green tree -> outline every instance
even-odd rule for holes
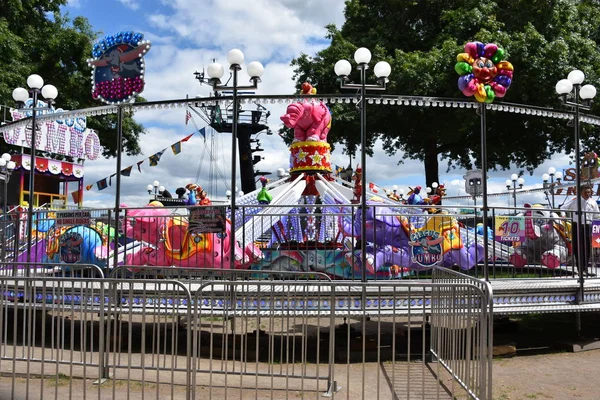
[[[66,4],[66,0],[4,0],[0,9],[0,52],[3,56],[0,60],[0,101],[6,105],[13,104],[12,89],[25,86],[28,74],[36,73],[42,76],[46,82],[55,85],[59,91],[57,106],[66,110],[72,110],[102,105],[91,97],[91,70],[86,60],[91,57],[92,44],[100,35],[93,30],[86,18],[76,17],[71,20],[68,15],[61,14],[60,7]],[[98,130],[104,156],[115,156],[117,149],[117,135],[116,115],[87,118],[88,128]],[[123,151],[130,155],[139,154],[140,148],[138,143],[139,135],[144,133],[143,126],[132,120],[132,113],[127,113],[124,118],[123,133],[124,138]]]
[[[586,73],[586,83],[598,84],[600,73],[600,28],[597,23],[600,17],[600,7],[592,1],[549,0],[420,0],[346,0],[345,22],[341,29],[327,26],[330,46],[313,56],[302,54],[292,61],[297,85],[310,79],[318,88],[320,94],[339,92],[332,68],[339,58],[351,59],[357,47],[367,47],[373,52],[373,61],[386,60],[393,66],[387,94],[393,94],[465,98],[457,87],[458,76],[454,70],[457,54],[462,52],[465,43],[476,40],[485,43],[495,43],[506,50],[506,59],[515,66],[515,75],[512,85],[503,101],[558,108],[560,104],[554,89],[555,83],[576,67]],[[448,160],[450,168],[480,166],[480,119],[474,109],[437,108],[373,105],[367,104],[368,153],[377,138],[381,138],[386,152],[391,155],[401,150],[409,158],[424,161],[427,184],[438,180],[438,157]],[[508,169],[511,163],[530,172],[557,151],[573,151],[573,130],[565,121],[503,112],[487,112],[487,152],[490,169]],[[346,151],[353,155],[359,143],[359,115],[353,107],[336,104],[332,110],[334,118],[330,139],[346,146]],[[598,128],[582,124],[581,136],[584,149],[598,149],[600,144]],[[357,72],[353,71],[352,80],[359,81]]]

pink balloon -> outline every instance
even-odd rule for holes
[[[464,51],[465,49],[465,52],[475,59],[478,58],[478,51],[476,42],[468,42],[465,46]]]
[[[491,43],[487,44],[486,44],[484,48],[484,57],[489,58],[491,58],[496,52],[498,48],[499,47],[495,44]]]
[[[507,90],[506,87],[505,87],[501,85],[496,82],[490,82],[490,85],[494,91],[496,95],[496,97],[501,98],[505,96]]]

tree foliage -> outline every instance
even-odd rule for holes
[[[66,110],[80,109],[100,105],[91,95],[91,70],[86,60],[91,57],[92,44],[98,36],[85,17],[76,17],[71,20],[68,15],[61,14],[60,7],[66,4],[66,0],[4,0],[0,9],[0,52],[3,56],[0,60],[0,101],[7,106],[13,104],[12,93],[13,88],[26,86],[26,78],[31,74],[36,73],[58,88],[57,106]],[[104,156],[115,156],[117,149],[117,132],[116,115],[88,118],[87,127],[98,130]],[[128,113],[124,118],[123,133],[124,138],[123,149],[127,154],[134,155],[140,152],[138,141],[139,135],[144,132],[143,127],[132,119],[132,115]]]
[[[600,17],[600,7],[593,1],[543,0],[346,0],[345,24],[340,29],[328,25],[329,47],[312,56],[302,54],[292,61],[297,85],[309,79],[318,87],[319,93],[334,93],[340,91],[333,72],[334,63],[342,58],[351,60],[357,47],[368,47],[373,53],[372,62],[387,60],[393,68],[386,94],[393,94],[465,98],[457,87],[458,76],[454,70],[457,54],[463,51],[464,44],[475,40],[487,43],[495,43],[504,48],[515,69],[513,84],[502,101],[557,108],[561,107],[555,91],[555,83],[573,69],[581,69],[586,75],[586,82],[598,86],[600,73],[600,27],[597,23]],[[473,109],[436,108],[373,105],[367,104],[368,153],[377,137],[382,139],[386,152],[391,155],[401,150],[407,157],[425,161],[427,184],[438,179],[438,158],[447,159],[451,168],[480,166],[480,118]],[[573,129],[565,121],[511,113],[487,112],[487,149],[489,168],[507,169],[512,164],[531,171],[556,152],[574,150]],[[350,107],[336,104],[333,110],[334,122],[329,138],[347,146],[347,151],[353,154],[360,142],[358,113]],[[598,149],[600,144],[597,128],[582,123],[581,134],[583,149]],[[351,78],[359,82],[358,73],[354,70]]]

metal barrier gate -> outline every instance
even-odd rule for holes
[[[417,399],[465,397],[491,399],[491,295],[488,285],[451,271],[435,272],[434,282],[398,281],[360,283],[317,281],[216,281],[193,284],[170,280],[136,280],[58,277],[0,277],[0,398],[157,398],[319,398],[323,395],[339,398],[413,398]]]

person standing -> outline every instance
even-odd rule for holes
[[[582,267],[582,273],[587,273],[588,264],[591,252],[592,222],[599,211],[598,203],[592,197],[593,193],[592,186],[586,184],[580,185],[580,208],[582,212],[581,219],[582,223],[579,227],[577,223],[577,197],[575,197],[565,204],[561,209],[573,212],[572,237],[572,250],[576,261],[576,265]],[[580,253],[582,257],[581,262],[577,262]],[[581,253],[578,252],[579,246],[581,246]]]

